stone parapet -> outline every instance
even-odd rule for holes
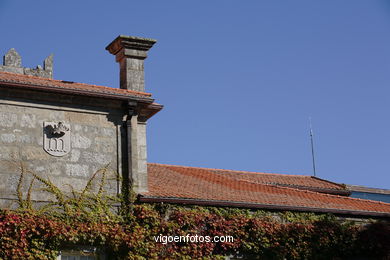
[[[22,67],[22,61],[21,57],[16,50],[12,48],[4,55],[3,60],[3,65],[0,65],[0,71],[27,75],[40,77],[44,78],[48,78],[53,79],[53,55],[48,56],[43,63],[43,68],[40,64],[35,68]]]

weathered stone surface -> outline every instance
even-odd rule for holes
[[[46,111],[49,112],[48,115],[50,120],[48,121],[56,121],[54,122],[63,121],[72,121],[70,120],[65,120],[67,119],[66,114],[66,112],[64,111],[60,111],[55,110],[51,111]],[[48,120],[44,120],[42,121],[46,121]]]
[[[64,114],[64,118],[66,118],[73,123],[79,124],[85,126],[96,126],[96,124],[99,120],[99,115],[93,114],[82,113],[74,112],[70,112],[66,111]]]
[[[147,150],[146,146],[139,146],[139,159],[144,160],[148,159],[147,158]]]
[[[35,162],[29,167],[36,173],[41,175],[42,176],[56,176],[61,175],[64,171],[64,164],[60,162],[52,163],[47,165],[43,165],[43,164],[39,162]]]
[[[49,176],[53,176],[51,175],[57,176],[62,174],[63,172],[63,163],[52,163],[54,164],[50,164],[47,168],[46,166],[46,175]]]
[[[1,134],[0,137],[1,142],[6,143],[12,143],[16,141],[16,136],[13,134]]]
[[[70,161],[73,162],[78,162],[80,158],[80,154],[81,154],[79,150],[75,149],[72,149],[71,152],[71,157]]]
[[[81,135],[76,133],[76,134],[71,135],[71,144],[72,148],[79,148],[86,149],[90,147],[91,145],[91,140],[85,136]]]
[[[26,161],[33,160],[46,160],[50,158],[50,154],[49,156],[44,150],[39,147],[35,146],[24,146],[21,152],[22,156],[22,160],[28,160]]]
[[[4,174],[14,174],[14,175],[19,173],[18,165],[12,160],[14,159],[9,159],[11,160],[1,160],[0,163],[0,176]],[[2,191],[0,189],[0,192],[7,193],[11,194],[15,192],[15,190],[11,189],[13,187],[9,187],[9,189],[6,189]]]
[[[24,68],[23,73],[26,75],[34,76],[44,78],[52,78],[51,72],[50,71],[46,71],[39,67],[35,68],[37,69],[28,68]]]
[[[0,111],[0,126],[5,127],[12,127],[16,124],[17,120],[17,114],[15,114],[13,113]]]
[[[86,133],[95,134],[93,135],[98,135],[99,131],[99,128],[95,126],[84,126],[83,128],[83,132]]]
[[[31,144],[35,142],[35,140],[33,136],[29,135],[21,135],[17,137],[17,142],[21,143],[22,144]]]
[[[52,179],[52,183],[58,187],[62,190],[66,192],[71,192],[71,188],[73,188],[75,190],[81,191],[86,185],[88,181],[88,179],[78,178],[75,181],[75,177],[71,176],[68,177],[64,176],[59,176],[57,177]]]
[[[132,131],[131,141],[132,143],[132,150],[135,151],[132,155],[133,166],[132,171],[133,169],[133,179],[134,189],[136,193],[146,192],[148,189],[147,168],[146,151],[146,124],[138,121],[137,116],[134,116],[131,121]]]
[[[0,193],[2,197],[15,197],[16,199],[16,192],[10,194],[5,193],[4,191],[6,191],[11,187],[15,189],[15,191],[17,190],[16,189],[19,177],[18,175],[6,174],[1,174],[0,177]]]
[[[74,124],[74,127],[73,128],[75,132],[77,132],[82,131],[83,127],[82,126],[78,124]]]
[[[109,128],[102,128],[100,129],[101,135],[105,136],[112,137],[116,135],[116,133],[115,129]]]
[[[38,138],[37,140],[37,144],[41,147],[43,147],[43,138]]]
[[[147,51],[157,42],[152,39],[141,38],[121,35],[109,44],[106,48],[110,53],[116,56],[116,61],[119,62],[120,68],[120,88],[138,91],[145,91],[144,76],[144,60],[147,56]]]
[[[103,151],[106,153],[112,153],[116,152],[116,144],[112,142],[112,137],[116,137],[114,136],[110,137],[96,137],[94,141],[94,148],[93,150],[97,152],[101,152]]]
[[[53,54],[51,54],[51,55],[47,57],[44,61],[44,70],[48,73],[50,78],[53,78]]]
[[[93,152],[85,151],[87,152],[83,152],[82,157],[85,161],[91,162],[95,164],[103,166],[112,163],[112,157],[110,154]]]
[[[19,149],[17,147],[13,146],[2,146],[1,149],[0,156],[0,160],[12,160],[18,158]]]
[[[117,141],[118,143],[117,126],[112,122],[121,122],[123,115],[116,111],[108,117],[106,113],[85,113],[61,110],[61,107],[54,107],[55,103],[46,109],[42,107],[33,107],[31,103],[28,104],[20,101],[7,104],[3,102],[0,106],[0,176],[13,175],[18,180],[19,172],[17,162],[23,161],[28,169],[42,176],[48,177],[62,189],[69,184],[79,187],[84,186],[89,178],[98,170],[109,164],[113,171],[118,172],[119,165],[117,161],[118,156]],[[51,156],[43,150],[43,128],[46,121],[69,123],[71,131],[71,138],[72,146],[70,152],[62,157]],[[4,190],[0,191],[0,204],[3,203],[2,198],[10,197],[16,192],[15,179],[12,184],[4,186]],[[117,194],[117,182],[115,178],[108,181],[108,192]],[[48,194],[34,191],[33,198],[40,199],[49,198]]]
[[[35,68],[22,68],[21,56],[17,53],[15,49],[11,48],[5,55],[3,59],[3,66],[0,66],[0,71],[10,72],[13,73],[29,75],[46,78],[52,78],[53,74],[53,55],[51,55],[47,58],[44,61],[44,69],[43,67],[39,65]]]
[[[20,74],[24,74],[24,69],[22,68],[16,67],[0,66],[0,71],[2,72],[6,72]]]
[[[81,177],[87,177],[89,174],[89,167],[88,165],[76,164],[66,164],[66,175],[70,176]]]
[[[21,57],[14,48],[12,48],[5,54],[4,59],[4,66],[15,67],[21,67]]]
[[[23,114],[21,117],[20,123],[21,127],[33,128],[36,127],[37,122],[36,117],[36,115],[30,114]]]

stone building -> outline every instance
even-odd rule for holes
[[[21,67],[21,57],[12,49],[4,56],[4,64],[0,68],[0,198],[2,208],[10,202],[16,199],[15,191],[18,185],[18,176],[15,161],[19,160],[25,164],[28,169],[51,179],[53,183],[65,189],[70,185],[77,189],[83,187],[91,176],[97,171],[107,166],[118,176],[110,181],[110,193],[119,193],[123,189],[131,188],[137,193],[139,202],[164,202],[168,203],[239,207],[262,209],[277,211],[326,212],[342,216],[358,218],[390,218],[390,204],[365,200],[350,198],[350,192],[342,185],[310,176],[274,174],[200,168],[148,163],[146,147],[146,121],[163,108],[145,91],[144,76],[144,60],[155,41],[150,39],[123,36],[119,36],[107,46],[107,50],[114,55],[120,66],[120,88],[113,88],[52,79],[53,71],[52,55],[45,59],[43,67],[38,66],[34,69]],[[33,200],[42,201],[48,199],[39,192],[33,192]]]
[[[120,178],[129,186],[131,181],[135,192],[147,192],[146,131],[146,121],[163,107],[155,103],[151,95],[144,92],[144,61],[148,51],[154,44],[155,40],[123,36],[118,36],[106,49],[115,56],[120,66],[121,85],[119,89],[78,83],[67,81],[53,80],[53,59],[50,55],[44,62],[43,69],[40,65],[35,69],[23,68],[20,55],[12,48],[4,57],[4,64],[0,68],[0,200],[2,206],[17,198],[15,193],[18,183],[18,162],[23,162],[25,168],[51,180],[56,185],[65,189],[70,186],[80,190],[97,170],[107,167],[118,175],[118,179],[112,178],[109,189],[110,193],[119,193],[121,188]],[[33,192],[33,199],[39,201],[48,200],[43,192]]]

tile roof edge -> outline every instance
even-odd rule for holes
[[[5,87],[9,87],[9,86],[21,88],[31,88],[32,90],[50,92],[57,93],[61,93],[73,95],[92,95],[97,97],[115,99],[120,99],[125,100],[134,99],[141,100],[146,102],[150,102],[154,101],[150,97],[144,96],[119,93],[104,91],[93,91],[80,88],[69,88],[61,86],[52,86],[36,84],[28,84],[13,82],[0,81],[0,86],[5,85]]]
[[[222,169],[215,168],[199,167],[192,166],[174,165],[157,163],[153,163],[147,162],[149,163],[147,164],[164,166],[173,167],[187,168],[194,169],[208,170],[217,171],[236,172],[243,173],[256,174],[260,174],[267,175],[265,174],[272,175],[293,176],[303,177],[307,178],[311,178],[312,176],[305,175],[291,174],[270,173],[264,172],[245,171],[238,170]]]
[[[381,201],[377,201],[365,199],[355,198],[343,196],[335,194],[331,194],[318,192],[309,190],[297,189],[297,188],[282,186],[273,185],[265,184],[258,184],[260,185],[264,185],[276,187],[280,189],[288,189],[297,191],[302,192],[309,193],[313,193],[322,196],[337,197],[345,200],[354,200],[362,202],[367,202],[379,204],[387,206],[390,206],[390,203],[383,202]]]
[[[140,194],[139,198],[140,202],[167,202],[185,204],[189,201],[198,205],[221,206],[231,206],[253,208],[273,209],[278,210],[305,211],[306,212],[329,213],[340,214],[366,216],[378,216],[383,217],[390,218],[390,213],[378,211],[346,210],[334,208],[317,208],[313,207],[293,206],[279,205],[275,204],[253,203],[235,201],[215,200],[210,200],[191,198],[170,197],[154,196],[149,196],[146,194]]]
[[[8,74],[13,76],[17,76],[23,78],[23,77],[36,79],[40,80],[44,80],[53,82],[62,83],[68,82],[72,82],[72,84],[77,84],[96,87],[102,88],[113,89],[117,90],[120,88],[116,88],[105,86],[93,84],[76,82],[70,81],[60,80],[56,79],[46,78],[30,75],[20,74],[8,72],[0,71],[0,74]],[[147,97],[151,97],[153,95],[150,93],[137,91],[131,90],[119,89],[122,91],[128,93],[132,93],[145,96]],[[2,81],[5,82],[9,82],[7,81]]]
[[[329,188],[329,190],[340,191],[346,191],[346,189],[340,184],[329,181],[316,177],[304,175],[285,174],[273,173],[258,172],[246,171],[233,170],[217,169],[213,168],[197,167],[189,166],[173,165],[157,163],[149,163],[147,164],[155,165],[173,167],[185,168],[194,169],[208,170],[217,171],[221,171],[234,172],[252,174],[273,175],[280,176],[278,175],[287,176],[291,176],[296,177],[294,176],[309,178],[315,178],[315,179],[333,184],[342,188],[342,189],[338,190],[338,189]],[[294,188],[295,187],[293,186],[305,188],[303,187],[311,188],[311,186],[303,186],[286,184],[285,186],[286,186]],[[269,184],[272,185],[282,186],[284,185],[276,184]],[[265,185],[267,183],[255,183],[258,184],[263,184]],[[323,189],[326,190],[328,189]]]
[[[387,202],[369,200],[357,198],[348,197],[335,194],[330,194],[324,193],[308,190],[299,189],[291,187],[281,186],[273,184],[254,183],[243,180],[234,180],[238,182],[243,182],[247,184],[256,185],[260,185],[273,187],[277,189],[286,189],[291,190],[296,192],[300,192],[309,193],[321,196],[337,197],[346,200],[353,200],[363,202],[367,202],[374,203],[382,205],[390,206],[390,203],[385,203]],[[169,165],[154,163],[147,163],[149,164],[171,166]],[[195,167],[188,167],[191,168],[197,168]],[[177,166],[180,167],[182,166]]]

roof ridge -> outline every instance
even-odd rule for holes
[[[277,182],[261,182],[260,184],[276,185],[282,187],[289,187],[296,188],[300,187],[302,188],[306,188],[310,189],[310,188],[318,190],[327,190],[342,191],[342,190],[335,188],[327,188],[315,187],[308,185],[292,184]],[[245,181],[251,182],[253,181],[246,180]],[[259,182],[254,182],[257,183]],[[336,182],[335,184],[337,184]],[[302,190],[301,188],[300,190]]]
[[[29,75],[14,73],[2,71],[0,71],[0,73],[7,74],[14,76],[30,78],[34,79],[41,80],[49,81],[59,83],[66,83],[83,85],[87,86],[91,86],[101,88],[106,88],[112,90],[117,90],[129,93],[139,94],[147,96],[151,96],[152,94],[150,93],[132,90],[123,89],[94,84],[77,82],[62,80],[55,79],[49,78],[44,78],[32,75]]]
[[[160,165],[162,166],[177,167],[186,168],[199,169],[208,170],[221,171],[236,172],[245,173],[256,174],[260,174],[267,175],[265,174],[271,175],[275,175],[292,176],[296,176],[308,178],[313,177],[311,176],[306,175],[290,174],[271,173],[263,172],[245,171],[238,170],[222,169],[215,168],[199,167],[191,166],[175,165],[156,163],[152,163],[148,162],[148,164]]]
[[[300,192],[312,193],[317,194],[333,197],[343,198],[344,199],[351,200],[355,200],[365,202],[372,202],[385,205],[390,206],[390,203],[383,202],[357,198],[342,196],[340,195],[323,193],[311,190],[305,190],[296,188],[289,186],[283,186],[274,184],[262,183],[257,183],[246,180],[236,180],[235,178],[235,181],[242,182],[255,185],[259,185],[270,186],[275,187],[279,189],[288,189]],[[217,170],[219,169],[207,168],[198,167],[184,166],[172,165],[156,163],[149,163],[147,164],[166,166],[173,167],[190,168],[194,169],[213,170]],[[233,171],[235,170],[230,170]],[[307,176],[310,177],[312,176]]]
[[[296,192],[301,193],[301,192],[314,194],[322,196],[333,197],[341,198],[345,200],[355,200],[365,202],[381,204],[383,205],[390,206],[390,203],[389,203],[378,201],[369,200],[365,199],[355,198],[344,196],[332,194],[324,193],[319,192],[310,190],[304,190],[291,187],[275,185],[275,184],[255,183],[251,182],[247,180],[237,180],[235,181],[242,182],[254,185],[260,185],[272,187],[278,189],[286,189],[291,190]]]
[[[310,176],[311,178],[327,182],[331,184],[337,185],[345,189],[346,191],[346,185],[341,183],[338,183],[324,179],[320,178],[316,176]]]

